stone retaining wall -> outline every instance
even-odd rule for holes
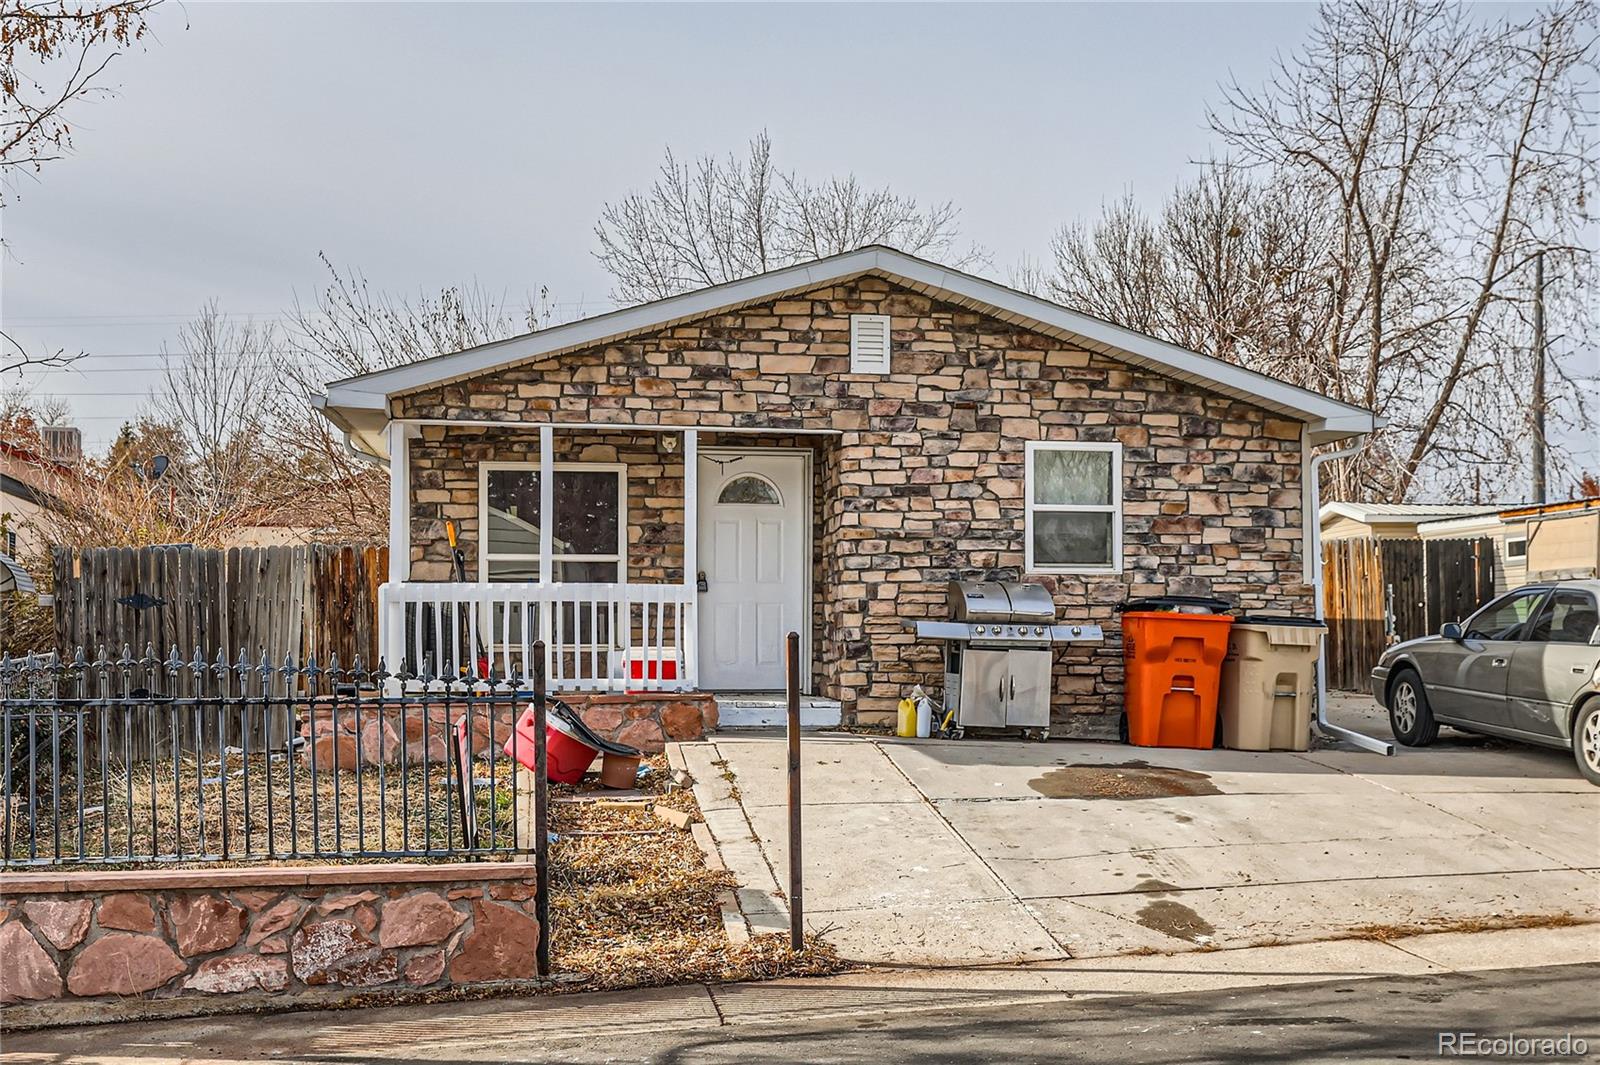
[[[533,914],[534,867],[519,862],[441,865],[402,864],[276,868],[0,874],[0,1027],[12,1028],[156,1014],[213,1011],[221,1000],[238,1000],[235,1009],[292,1003],[305,997],[319,1004],[385,989],[416,992],[534,979],[539,926]]]
[[[594,694],[564,693],[561,698],[581,715],[586,724],[602,737],[635,747],[647,753],[661,753],[668,741],[680,742],[700,739],[718,726],[718,709],[714,695],[702,692],[662,692],[657,693]]]
[[[315,765],[317,772],[354,771],[362,765],[395,764],[422,765],[424,759],[439,766],[448,763],[450,729],[465,717],[472,732],[472,749],[479,758],[501,753],[526,705],[471,705],[463,701],[400,706],[377,703],[352,704],[349,700],[337,705],[330,702],[309,705],[298,730],[308,741],[301,756],[307,768]],[[600,737],[636,747],[647,753],[661,753],[667,741],[699,740],[718,726],[716,699],[710,693],[668,692],[609,693],[561,693],[561,697]]]

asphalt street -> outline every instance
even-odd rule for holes
[[[1185,994],[1075,1000],[1060,994],[1030,1000],[1007,995],[943,1009],[936,998],[909,998],[897,1005],[850,1010],[831,994],[819,1019],[807,1018],[804,1006],[766,1020],[708,1016],[698,1023],[647,1024],[647,1005],[627,1020],[555,1028],[493,1024],[500,1011],[486,1003],[462,1007],[454,1020],[436,1006],[426,1026],[369,1024],[347,1013],[348,1025],[326,1023],[340,1015],[176,1021],[18,1035],[5,1040],[5,1065],[116,1062],[120,1065],[217,1062],[381,1062],[450,1065],[485,1062],[657,1063],[870,1062],[1124,1062],[1161,1063],[1389,1062],[1440,1058],[1440,1033],[1474,1033],[1478,1039],[1574,1036],[1587,1044],[1587,1052],[1566,1056],[1521,1052],[1473,1056],[1475,1060],[1600,1060],[1600,964],[1584,964],[1417,977],[1344,980]]]

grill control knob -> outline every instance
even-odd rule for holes
[[[986,631],[984,626],[978,625],[975,630],[978,635],[983,635]]]
[[[1034,632],[1035,636],[1040,636],[1044,635],[1044,631],[1043,627],[1035,627]]]

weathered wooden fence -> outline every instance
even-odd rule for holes
[[[335,652],[347,668],[358,654],[370,668],[377,660],[377,591],[387,572],[387,547],[347,545],[307,545],[203,550],[185,546],[72,550],[57,547],[54,553],[56,650],[69,657],[81,646],[92,657],[100,646],[115,654],[128,647],[136,658],[148,647],[164,658],[174,645],[186,659],[198,649],[208,660],[223,652],[232,659],[242,650],[255,659],[264,652],[276,663],[287,655],[327,663]]]
[[[1481,538],[1470,540],[1449,540],[1427,541],[1426,592],[1426,619],[1424,632],[1436,632],[1445,623],[1463,619],[1494,596],[1495,580],[1495,552],[1493,539]]]
[[[1325,613],[1328,626],[1328,685],[1336,689],[1365,689],[1371,669],[1389,644],[1436,632],[1444,622],[1461,619],[1494,596],[1494,551],[1491,539],[1421,541],[1354,538],[1327,542],[1323,546]]]

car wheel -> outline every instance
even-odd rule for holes
[[[1574,722],[1573,735],[1573,752],[1580,772],[1592,784],[1600,785],[1600,699],[1591,698],[1580,710]]]
[[[1389,695],[1389,715],[1392,732],[1404,746],[1417,747],[1429,745],[1437,738],[1439,726],[1433,717],[1420,676],[1414,670],[1406,669],[1398,674],[1391,687]]]

